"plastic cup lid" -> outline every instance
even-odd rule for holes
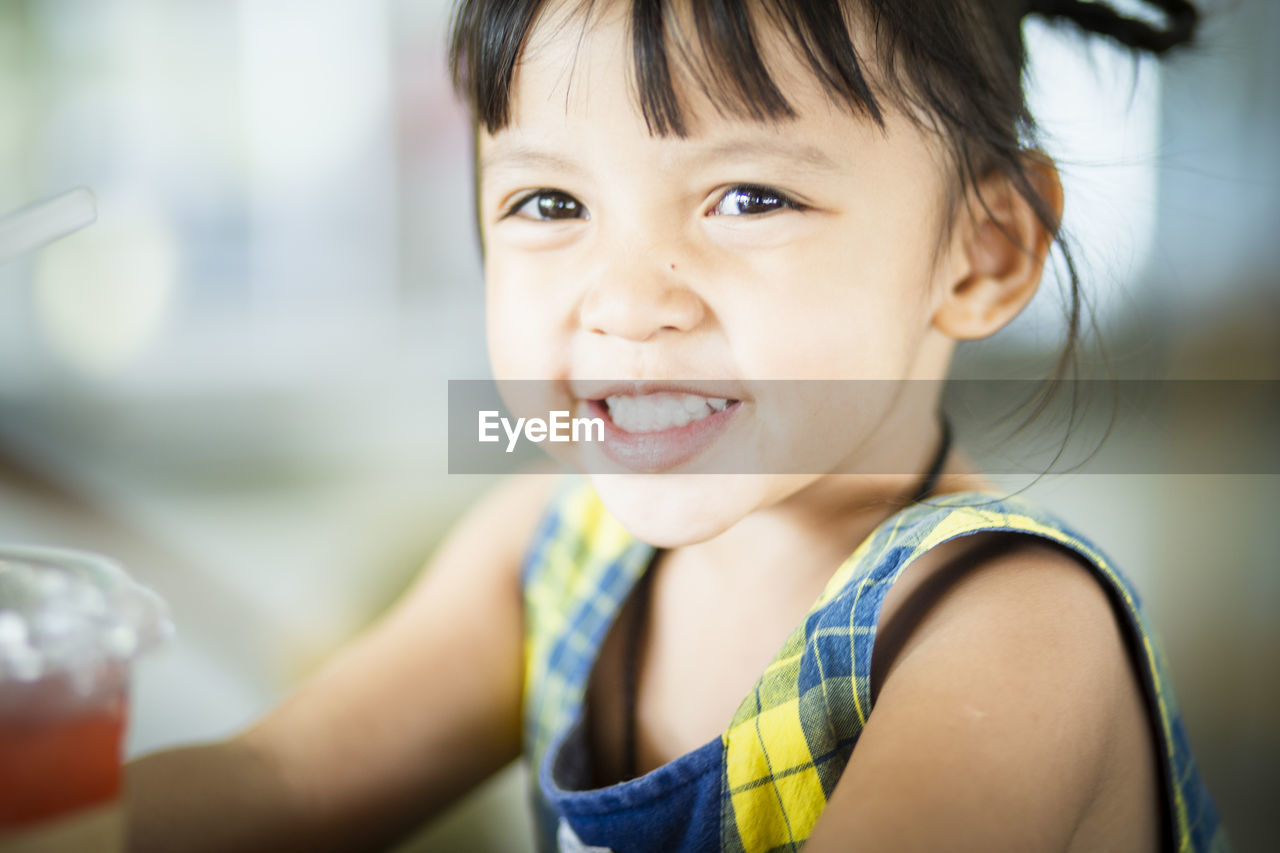
[[[89,552],[34,546],[0,544],[0,683],[33,682],[58,674],[69,674],[74,681],[88,678],[92,671],[110,663],[125,663],[169,637],[175,631],[165,602],[151,590],[133,580],[114,560]]]

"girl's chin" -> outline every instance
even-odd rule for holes
[[[590,478],[601,500],[610,513],[631,535],[644,542],[662,548],[682,547],[706,541],[724,532],[760,506],[768,490],[765,476],[744,475],[598,474]]]

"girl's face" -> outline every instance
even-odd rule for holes
[[[653,430],[666,414],[643,393],[599,403],[620,380],[643,380],[704,387],[707,396],[742,401],[720,413],[708,403],[711,421],[710,439],[651,442],[653,471],[678,463],[675,474],[592,475],[605,504],[637,537],[671,547],[708,539],[750,513],[796,497],[826,472],[917,471],[935,437],[933,396],[888,394],[903,379],[942,379],[954,344],[931,323],[941,293],[956,274],[955,247],[940,238],[948,209],[946,168],[937,142],[900,114],[888,114],[884,129],[833,101],[777,34],[758,33],[767,63],[798,117],[773,124],[722,116],[694,85],[678,86],[690,133],[685,138],[650,135],[631,84],[631,47],[624,17],[613,7],[585,27],[558,3],[535,25],[515,75],[510,125],[478,139],[479,201],[486,255],[488,340],[496,378],[547,380],[544,412],[564,408],[579,417],[615,413],[633,435]],[[684,471],[741,471],[744,454],[776,458],[779,448],[805,448],[804,474],[680,476]],[[866,392],[833,403],[818,383],[765,382],[796,379],[891,380],[857,385]],[[582,445],[592,472],[628,469],[593,445]]]

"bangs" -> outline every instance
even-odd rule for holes
[[[883,112],[858,56],[841,3],[792,0],[628,0],[628,14],[633,77],[638,105],[651,134],[685,136],[689,128],[677,89],[677,78],[691,81],[722,116],[776,122],[796,115],[764,62],[760,45],[761,25],[782,35],[833,100],[883,125]],[[510,122],[513,79],[523,50],[547,0],[467,0],[458,6],[451,26],[450,67],[455,89],[469,103],[476,121],[493,134]],[[599,0],[580,0],[569,16],[588,28]]]

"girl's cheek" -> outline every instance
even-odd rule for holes
[[[558,330],[564,329],[563,306],[557,305],[557,291],[552,282],[543,281],[527,272],[502,275],[493,269],[486,293],[490,357],[495,371],[503,375],[522,375],[527,377],[552,374],[552,366],[546,363],[553,353],[561,349],[556,340]]]

